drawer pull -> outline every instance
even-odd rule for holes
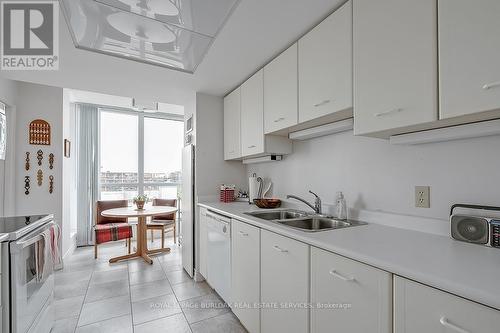
[[[242,232],[244,231],[239,231],[239,234],[242,236],[248,236],[248,233]]]
[[[248,146],[249,149],[257,147],[255,146],[257,145],[255,145]]]
[[[337,272],[335,272],[337,271],[333,269],[329,271],[329,274],[344,281],[352,282],[356,280],[355,279],[354,277],[346,277],[342,275]]]
[[[284,117],[280,117],[280,118],[274,120],[275,123],[285,120],[285,118]]]
[[[470,333],[470,332],[459,327],[449,322],[449,320],[445,317],[444,316],[440,318],[440,322],[443,326],[455,331],[459,333]]]
[[[288,250],[280,248],[280,247],[276,245],[272,247],[274,248],[274,249],[280,252],[284,253],[288,252]]]
[[[487,84],[483,85],[483,87],[481,87],[485,90],[488,90],[495,87],[499,87],[500,85],[500,81],[496,81],[498,82],[494,82]]]
[[[322,106],[331,102],[331,100],[329,99],[327,100],[323,100],[322,102],[315,104],[314,103],[314,107],[318,107]]]
[[[397,108],[395,109],[394,109],[387,111],[376,113],[373,115],[376,117],[384,116],[387,115],[400,112],[403,111],[403,108]]]

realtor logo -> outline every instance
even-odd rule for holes
[[[3,70],[57,70],[59,63],[58,59],[59,43],[58,37],[59,9],[59,5],[58,1],[2,1],[1,4],[1,64],[0,68]]]

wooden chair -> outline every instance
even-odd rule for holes
[[[128,253],[130,254],[131,250],[132,226],[128,222],[127,218],[119,218],[105,217],[100,214],[105,210],[116,208],[128,207],[128,200],[109,200],[107,201],[96,201],[96,213],[94,221],[95,243],[95,259],[97,259],[97,248],[98,244],[125,239],[128,244]]]
[[[151,242],[154,242],[153,235],[153,230],[161,230],[161,236],[162,248],[166,247],[165,246],[165,231],[169,230],[173,230],[174,243],[176,243],[176,213],[162,215],[154,216],[151,222],[147,224],[147,229],[151,231]],[[152,206],[162,206],[177,207],[177,199],[153,199]]]

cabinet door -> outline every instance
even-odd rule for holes
[[[298,105],[297,96],[298,92],[297,61],[297,42],[264,67],[264,125],[266,134],[280,130],[297,124],[298,120]]]
[[[263,306],[261,313],[261,332],[274,332],[301,333],[308,332],[308,325],[309,310],[305,306],[309,300],[309,246],[300,242],[261,229],[261,299]]]
[[[240,88],[237,88],[224,98],[224,156],[225,160],[237,159],[241,157],[240,132],[240,118],[241,114],[240,110],[241,102]]]
[[[232,309],[234,313],[249,332],[252,333],[260,332],[260,311],[259,307],[260,301],[260,229],[236,220],[232,220],[232,303],[236,305]]]
[[[356,0],[353,5],[354,31],[354,131],[356,135],[367,134],[435,121],[438,115],[437,106],[437,7],[436,0]]]
[[[263,112],[263,70],[261,70],[255,74],[241,85],[241,135],[242,155],[247,156],[264,152],[264,127]]]
[[[499,40],[500,32],[500,2],[496,0],[439,0],[439,48],[440,92],[440,118],[447,118],[479,112],[500,109],[500,66],[499,62],[500,46]]]
[[[205,279],[208,277],[207,262],[208,241],[207,234],[207,217],[206,215],[207,209],[201,206],[199,210],[200,214],[199,224],[200,226],[200,238],[199,245],[200,243],[199,255],[200,261],[199,265],[199,269],[201,274]]]
[[[499,331],[500,323],[500,312],[473,302],[464,299],[424,285],[399,277],[395,277],[394,292],[394,305],[395,309],[394,314],[395,318],[394,323],[395,333],[415,333],[430,332],[463,333],[491,333]]]
[[[298,41],[299,100],[299,123],[343,110],[352,108],[353,103],[352,96],[352,2],[350,0]]]
[[[386,333],[391,331],[392,325],[392,274],[337,255],[312,247],[311,252],[311,302],[314,306],[311,310],[311,333],[334,332],[361,332]]]

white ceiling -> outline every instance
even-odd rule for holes
[[[61,13],[60,18],[60,71],[2,71],[0,75],[6,78],[68,88],[92,91],[114,95],[150,99],[161,102],[183,104],[197,92],[223,96],[247,78],[342,4],[346,0],[241,0],[238,6],[220,32],[205,58],[194,74],[190,74],[110,56],[77,49],[73,45],[68,29]]]

